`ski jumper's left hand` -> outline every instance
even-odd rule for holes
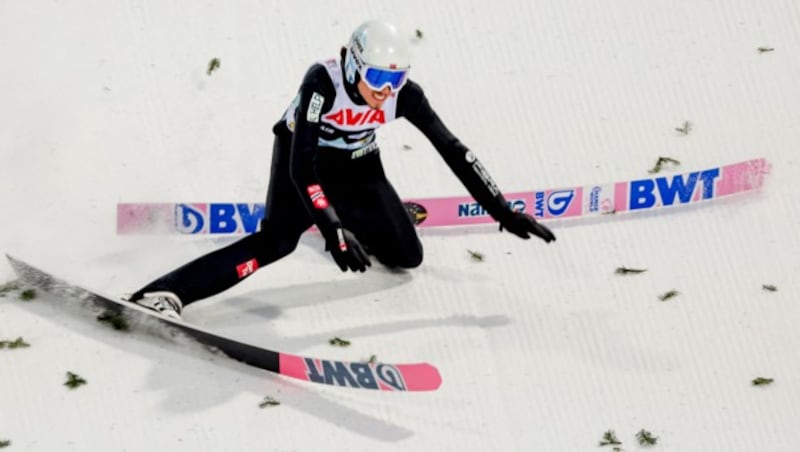
[[[548,243],[556,240],[555,235],[546,227],[538,222],[531,216],[525,213],[511,211],[500,220],[500,230],[505,229],[514,234],[524,239],[529,239],[531,234],[540,238]]]
[[[338,225],[334,230],[336,232],[326,234],[326,248],[332,255],[342,272],[350,270],[354,272],[365,272],[367,267],[371,266],[371,262],[366,252],[355,236],[349,231]]]

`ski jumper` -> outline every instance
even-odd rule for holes
[[[185,305],[224,291],[251,275],[257,270],[291,253],[296,247],[302,234],[314,224],[326,238],[341,226],[352,232],[367,251],[387,267],[412,268],[420,265],[423,259],[423,249],[409,214],[385,175],[375,134],[379,127],[398,118],[405,118],[424,134],[473,197],[498,221],[508,211],[505,199],[477,157],[448,130],[430,105],[421,87],[411,80],[384,102],[380,110],[371,109],[359,94],[355,83],[348,83],[343,76],[343,48],[341,56],[313,64],[305,75],[296,97],[273,128],[274,140],[265,215],[258,231],[220,249],[205,255],[157,279],[135,293],[130,299],[140,298],[144,293],[164,290],[174,292]]]

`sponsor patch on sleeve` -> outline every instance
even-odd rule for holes
[[[251,259],[247,261],[238,265],[237,265],[236,269],[239,277],[241,279],[254,273],[259,267],[258,263],[256,259]]]
[[[326,209],[330,205],[320,185],[318,184],[312,184],[307,187],[307,192],[315,208],[322,210]]]
[[[311,123],[315,123],[319,122],[319,119],[323,105],[324,101],[324,96],[318,93],[314,92],[308,106],[306,120]]]

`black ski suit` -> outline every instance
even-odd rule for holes
[[[371,110],[358,93],[356,83],[349,83],[343,78],[342,57],[319,62],[309,68],[294,101],[284,116],[272,129],[275,134],[265,216],[258,231],[230,245],[203,256],[157,279],[135,293],[130,299],[136,300],[148,292],[166,290],[175,293],[185,305],[218,293],[236,284],[257,270],[293,252],[302,234],[313,225],[317,226],[330,247],[336,245],[336,231],[342,228],[352,233],[368,252],[388,267],[411,268],[421,265],[423,250],[410,216],[384,173],[374,132],[377,127],[394,118],[404,117],[425,135],[474,198],[502,225],[521,236],[515,229],[514,217],[500,191],[474,154],[449,131],[431,107],[420,86],[410,80],[378,110]]]

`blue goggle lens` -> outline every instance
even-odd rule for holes
[[[405,83],[408,71],[407,69],[399,70],[391,70],[372,67],[368,67],[362,76],[365,82],[371,88],[377,91],[381,90],[388,84],[393,91],[399,90]]]

